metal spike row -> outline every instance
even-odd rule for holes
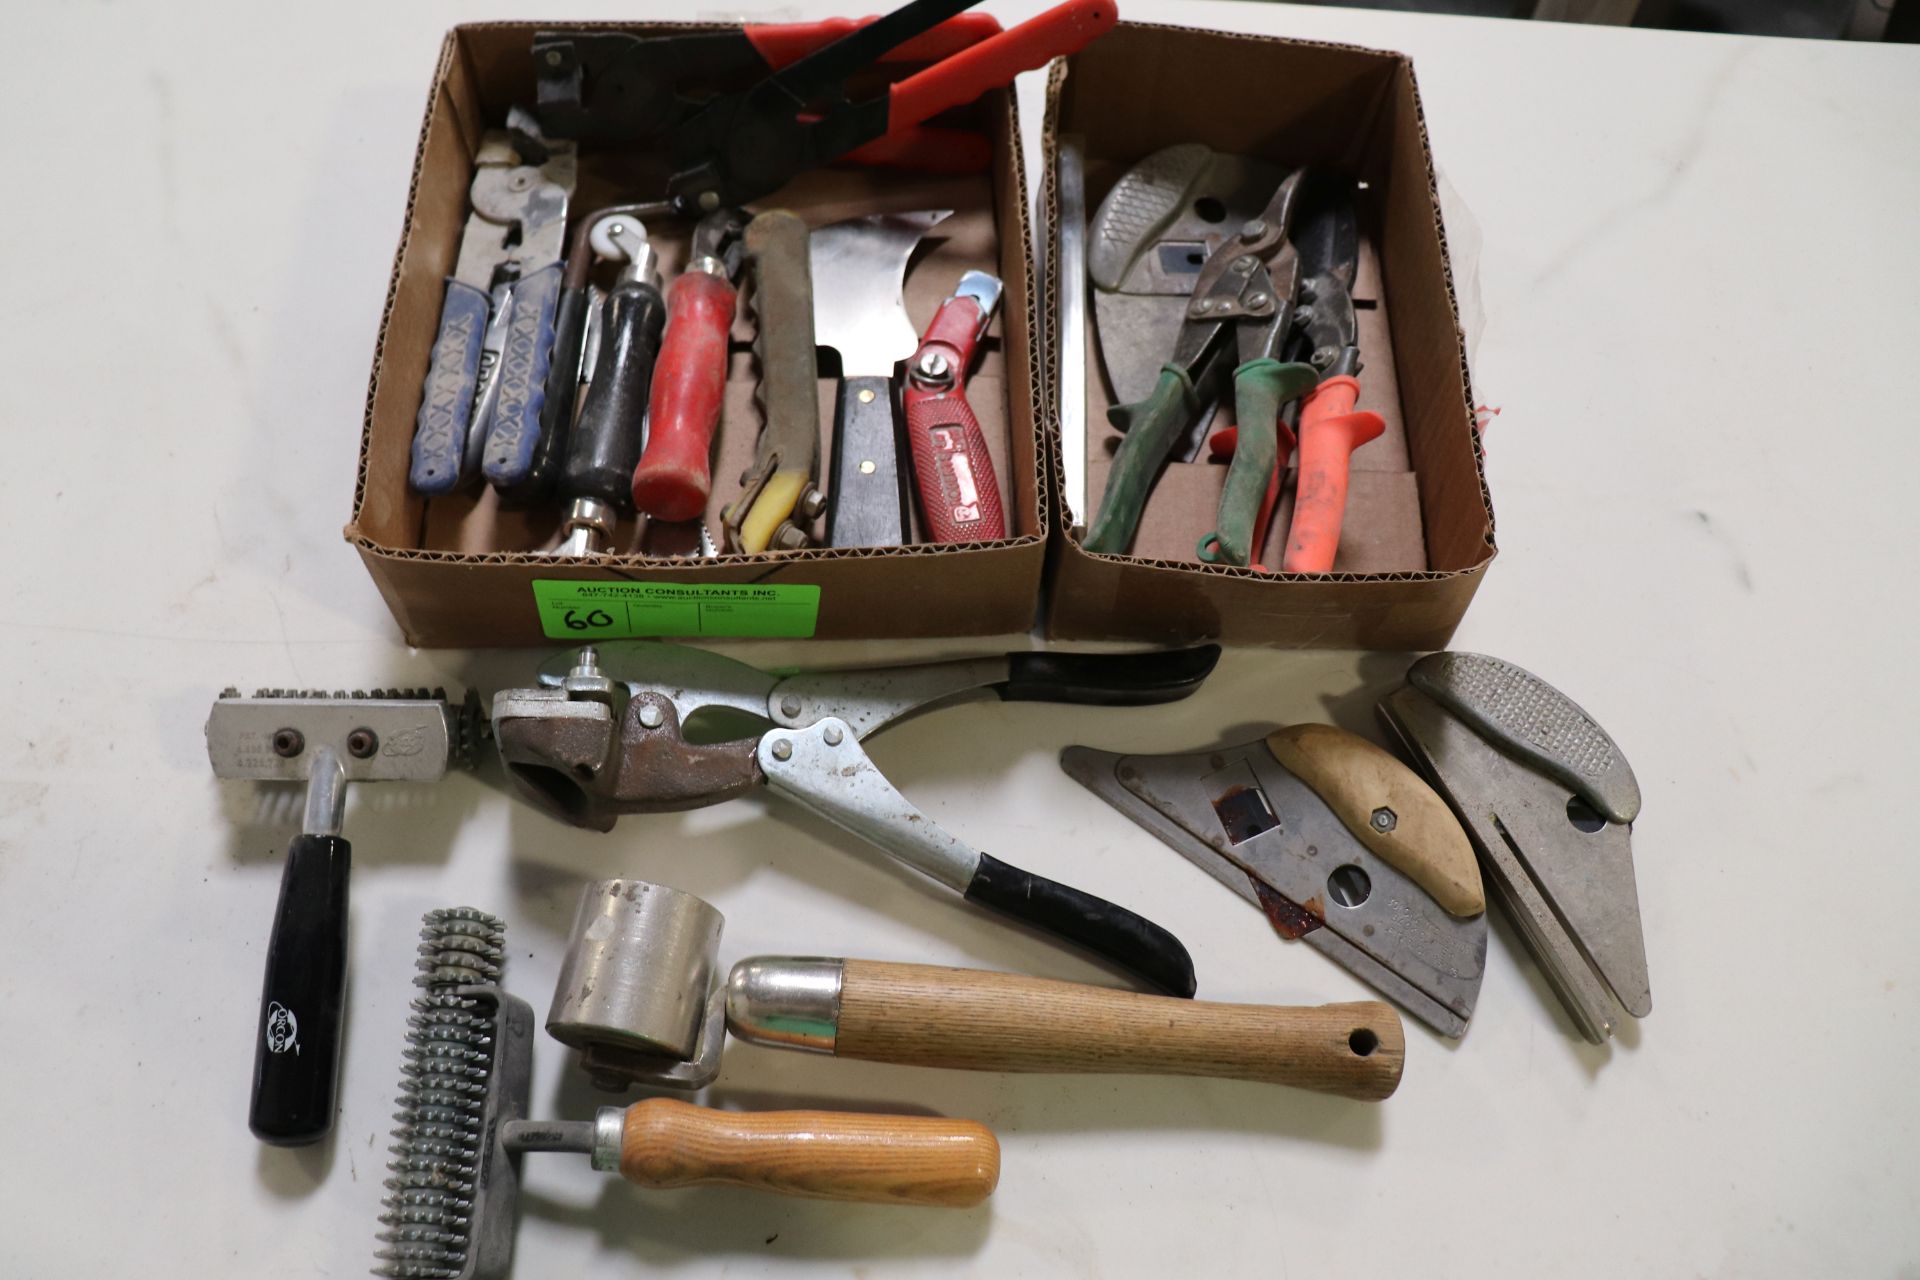
[[[416,982],[427,990],[413,1001],[408,1024],[386,1187],[374,1274],[409,1280],[454,1280],[465,1266],[476,1177],[484,1141],[484,1096],[493,1064],[493,1016],[487,1001],[454,993],[451,987],[483,984],[499,977],[505,957],[503,921],[473,908],[447,908],[423,915]]]

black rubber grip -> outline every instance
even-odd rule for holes
[[[1029,924],[1095,954],[1154,989],[1175,997],[1192,998],[1197,988],[1191,956],[1179,939],[1162,927],[1120,906],[983,854],[964,897],[978,905]]]
[[[350,844],[339,837],[300,835],[290,842],[267,957],[259,1019],[249,1124],[256,1137],[273,1145],[306,1145],[320,1140],[333,1125],[346,974]]]
[[[662,338],[667,307],[660,290],[642,281],[629,281],[614,287],[603,306],[600,344],[591,383],[571,434],[561,479],[561,496],[566,499],[592,498],[609,504],[622,514],[632,514],[632,476],[644,446],[643,423],[648,404],[652,372]]]
[[[1213,670],[1222,650],[1215,644],[1140,654],[1092,654],[1049,652],[1025,652],[1009,654],[1010,679],[998,688],[1002,699],[1010,701],[1037,701],[1098,705],[1151,705],[1179,700],[1192,694]]]

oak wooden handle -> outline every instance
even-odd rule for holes
[[[665,1097],[640,1101],[625,1112],[620,1173],[639,1186],[661,1189],[700,1184],[737,1186],[813,1198],[890,1204],[967,1207],[979,1204],[995,1189],[999,1174],[999,1146],[992,1132],[973,1121],[801,1110],[752,1113],[718,1111]]]
[[[849,959],[844,962],[834,1051],[838,1056],[908,1065],[1020,1072],[1093,1072],[1217,1077],[1277,1083],[1370,1102],[1390,1097],[1401,1079],[1405,1048],[1403,1026],[1393,1008],[1376,1001],[1294,1007],[1199,1002],[994,972]]]

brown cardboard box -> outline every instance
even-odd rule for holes
[[[1419,650],[1445,647],[1494,553],[1493,524],[1426,132],[1411,63],[1403,55],[1348,46],[1126,23],[1056,69],[1049,87],[1042,234],[1057,246],[1056,143],[1063,134],[1083,139],[1089,213],[1128,166],[1160,148],[1187,140],[1284,163],[1334,166],[1358,177],[1363,248],[1355,293],[1364,366],[1360,407],[1382,413],[1388,430],[1355,453],[1348,511],[1334,574],[1280,575],[1198,562],[1193,548],[1212,529],[1225,466],[1202,462],[1170,464],[1156,488],[1130,556],[1090,554],[1077,543],[1062,501],[1054,501],[1047,631],[1055,638],[1219,639],[1230,643]],[[1097,509],[1117,433],[1107,425],[1108,393],[1090,306],[1087,344],[1088,506]],[[1047,419],[1049,473],[1059,494],[1061,415],[1056,392]],[[1263,562],[1278,566],[1291,506],[1285,494]],[[1058,316],[1057,254],[1048,252],[1046,315]],[[1057,327],[1050,323],[1046,369],[1057,371]]]
[[[908,316],[922,328],[964,269],[991,270],[1005,281],[1003,301],[969,385],[969,398],[995,453],[1011,536],[996,543],[865,550],[814,549],[699,560],[630,554],[592,559],[557,559],[538,552],[554,542],[560,516],[557,502],[531,511],[502,510],[491,492],[426,500],[407,488],[409,450],[444,289],[467,214],[472,159],[483,128],[500,125],[510,105],[532,101],[531,37],[563,24],[486,23],[457,26],[447,34],[435,72],[369,386],[352,517],[346,529],[410,644],[430,646],[537,645],[547,639],[533,583],[652,584],[669,601],[710,584],[818,588],[817,637],[840,638],[986,635],[1025,631],[1033,624],[1046,548],[1039,419],[1037,295],[1018,128],[1011,92],[995,91],[943,123],[972,128],[990,137],[994,157],[989,173],[942,177],[893,171],[830,170],[802,176],[754,208],[790,207],[816,225],[861,213],[928,208],[954,210],[915,259],[905,288]],[[760,429],[751,356],[734,357],[717,445],[710,522],[735,491]],[[574,215],[619,201],[657,198],[660,177],[637,174],[627,159],[582,153]],[[649,634],[709,635],[769,634],[750,624],[734,625],[709,600],[704,607],[662,603],[673,619]],[[685,257],[687,225],[649,224],[669,279]],[[595,23],[591,29],[631,29],[654,34],[693,29],[686,25]],[[832,423],[832,382],[822,381],[823,430]],[[743,306],[734,337],[751,340],[751,306]]]

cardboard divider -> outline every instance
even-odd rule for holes
[[[1053,159],[1061,134],[1083,139],[1089,215],[1126,168],[1168,144],[1194,142],[1283,164],[1333,167],[1354,177],[1363,244],[1354,291],[1363,364],[1359,408],[1382,414],[1387,431],[1354,454],[1348,508],[1334,574],[1288,575],[1200,563],[1195,545],[1215,527],[1226,466],[1205,460],[1170,462],[1154,489],[1130,555],[1096,555],[1082,549],[1061,503],[1057,501],[1049,572],[1048,633],[1061,638],[1220,639],[1237,643],[1411,649],[1444,647],[1496,548],[1424,126],[1410,62],[1402,55],[1353,47],[1126,23],[1057,69],[1049,84],[1042,236],[1057,246],[1059,212]],[[1105,419],[1112,397],[1097,333],[1097,301],[1089,295],[1085,424],[1088,457],[1085,518],[1096,512],[1119,433]],[[1056,254],[1047,253],[1048,477],[1060,486]],[[1293,504],[1289,477],[1262,562],[1277,569]],[[1180,300],[1168,299],[1167,354],[1182,317]],[[1232,423],[1228,404],[1212,425]]]
[[[414,423],[444,290],[467,214],[472,159],[483,131],[534,95],[530,43],[536,29],[621,29],[652,35],[700,28],[684,24],[566,24],[484,23],[455,27],[443,47],[422,129],[410,199],[371,376],[352,519],[346,529],[410,643],[421,645],[531,645],[546,639],[531,585],[536,581],[804,584],[821,588],[816,635],[826,638],[999,634],[1028,629],[1034,617],[1046,537],[1039,431],[1037,294],[1017,121],[1011,92],[997,90],[939,122],[986,133],[993,145],[989,172],[957,176],[840,167],[803,175],[751,208],[791,208],[814,226],[865,213],[940,208],[955,212],[931,232],[910,264],[904,292],[909,321],[920,330],[967,269],[989,270],[1003,279],[1003,299],[967,385],[969,400],[987,438],[1008,517],[1009,537],[992,543],[871,549],[818,548],[699,560],[683,554],[698,546],[695,529],[623,524],[618,556],[552,558],[562,512],[557,501],[535,509],[510,509],[489,490],[426,500],[406,485]],[[759,435],[750,287],[743,280],[707,519],[718,544],[718,512],[736,494]],[[658,198],[666,172],[660,157],[585,148],[569,222],[609,204]],[[685,259],[691,225],[667,219],[647,223],[668,281]],[[822,472],[830,460],[835,382],[822,378]]]

